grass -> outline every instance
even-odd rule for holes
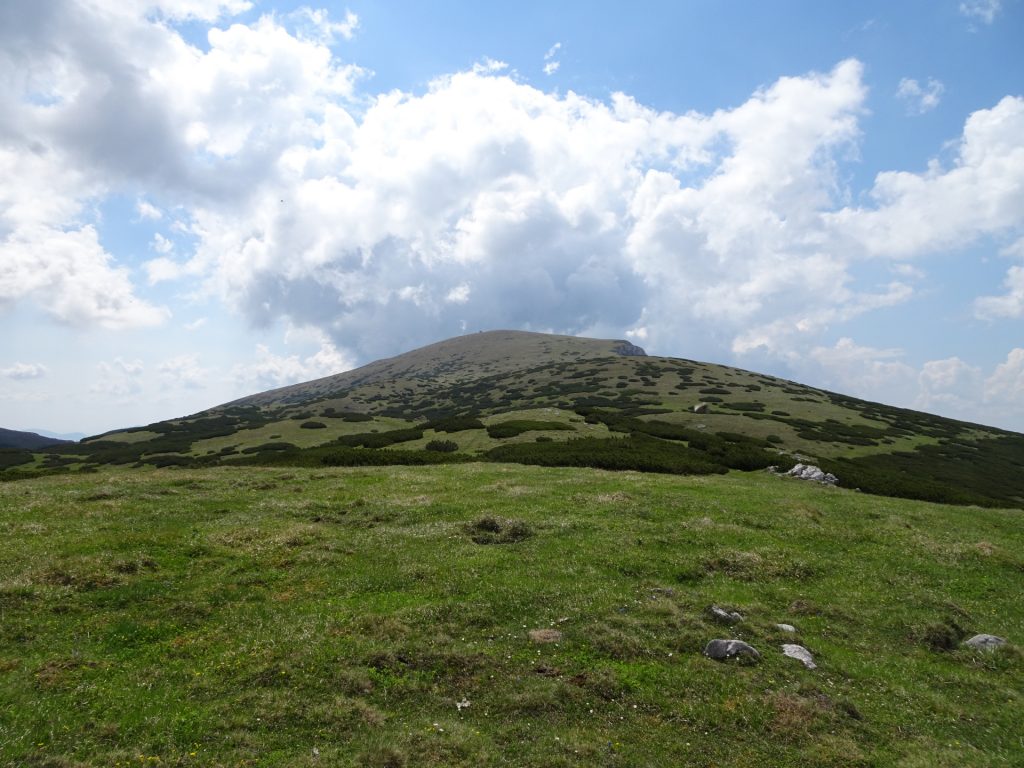
[[[956,644],[965,633],[989,632],[1021,643],[1024,621],[1020,598],[1024,545],[1021,511],[954,507],[870,496],[754,473],[699,478],[481,464],[447,466],[329,469],[111,470],[0,483],[0,765],[23,766],[681,766],[1014,766],[1024,758],[1024,656],[1016,644],[992,654],[968,652]],[[714,637],[744,638],[764,655],[759,665],[720,664],[699,652]],[[813,652],[820,669],[812,672],[780,653],[783,642],[800,642]],[[740,611],[746,619],[732,628],[714,623],[706,612],[712,603]],[[530,639],[533,630],[557,630],[555,643]],[[779,621],[796,625],[796,637],[774,628]]]

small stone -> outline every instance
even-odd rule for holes
[[[735,611],[730,611],[722,608],[716,605],[709,606],[708,612],[713,619],[722,623],[729,624],[734,624],[742,621],[744,617],[739,613]]]
[[[556,643],[561,641],[563,636],[559,630],[547,628],[537,629],[528,631],[528,636],[531,641],[535,643]]]
[[[704,655],[715,660],[725,660],[739,656],[743,656],[758,662],[761,657],[758,651],[746,642],[728,639],[713,639],[705,646]]]
[[[982,633],[974,636],[965,641],[964,645],[976,650],[993,650],[1005,644],[1006,640],[996,636]]]
[[[778,623],[774,625],[778,629],[785,632],[794,633],[797,631],[793,625],[784,623]]]
[[[806,668],[813,670],[817,668],[812,655],[807,649],[800,645],[794,644],[783,644],[782,647],[783,654],[788,657],[796,659],[802,662]]]

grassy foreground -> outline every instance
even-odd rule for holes
[[[470,463],[452,466],[327,469],[116,470],[0,483],[0,764],[37,767],[104,766],[1010,766],[1024,763],[1024,655],[1016,644],[986,655],[958,647],[964,634],[990,632],[1020,644],[1024,638],[1024,518],[1021,511],[952,507],[865,495],[757,474],[693,478]],[[759,665],[713,662],[700,651],[714,637],[742,637],[764,655]],[[820,665],[814,672],[780,653],[783,642],[803,643]],[[739,610],[746,620],[732,627],[715,624],[705,611],[712,603]],[[796,625],[796,636],[775,629],[777,621]]]

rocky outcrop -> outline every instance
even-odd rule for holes
[[[803,480],[813,481],[829,485],[836,485],[839,481],[835,475],[825,472],[815,465],[798,463],[792,469],[785,473],[786,476],[793,477]]]
[[[623,356],[647,356],[646,351],[642,348],[627,341],[619,341],[613,351],[617,354]]]

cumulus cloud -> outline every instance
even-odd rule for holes
[[[257,392],[323,377],[348,370],[353,367],[353,362],[328,341],[324,341],[319,350],[313,354],[303,358],[298,355],[275,355],[266,345],[256,345],[256,359],[253,363],[237,365],[232,369],[232,376],[239,390],[248,393]]]
[[[211,371],[200,366],[197,355],[181,355],[162,361],[157,368],[164,381],[170,384],[191,389],[200,389],[206,387]]]
[[[959,6],[960,13],[972,20],[980,21],[986,24],[991,24],[1002,9],[1002,0],[963,0]]]
[[[141,360],[125,360],[117,356],[112,362],[101,362],[96,366],[97,376],[90,389],[94,393],[118,397],[127,397],[135,395],[142,391],[142,385],[141,378],[144,372],[144,366]]]
[[[1024,432],[1024,349],[1014,348],[1007,355],[1006,360],[997,364],[987,373],[981,366],[973,365],[956,356],[923,362],[919,367],[906,363],[904,350],[895,348],[880,349],[861,345],[844,336],[832,347],[816,346],[800,363],[798,370],[804,377],[822,380],[826,386],[863,398],[986,424],[998,425]]]
[[[36,302],[64,321],[122,328],[163,321],[169,312],[140,300],[127,270],[102,249],[90,211],[113,193],[129,194],[142,218],[174,210],[175,259],[160,238],[140,272],[150,285],[189,277],[259,328],[282,323],[319,329],[329,341],[311,358],[269,352],[235,372],[255,386],[286,383],[477,328],[505,327],[643,339],[650,348],[686,349],[693,356],[770,354],[786,360],[820,350],[825,331],[862,314],[910,300],[924,257],[993,236],[1020,235],[1024,217],[1024,98],[1009,97],[968,117],[952,164],[932,163],[923,174],[892,170],[878,175],[870,195],[851,205],[843,165],[855,159],[867,94],[862,64],[848,59],[828,70],[781,77],[732,107],[708,113],[656,111],[621,93],[602,100],[536,89],[490,59],[432,81],[424,93],[370,93],[357,63],[344,61],[330,46],[357,28],[354,14],[336,22],[320,11],[232,20],[248,3],[189,0],[132,3],[9,0],[0,11],[0,175],[26,183],[0,186],[0,303]],[[203,50],[188,43],[170,20],[215,20]],[[872,259],[892,261],[896,280],[868,280],[858,265]],[[1010,317],[1014,306],[980,302],[978,312]],[[890,356],[876,373],[896,371]],[[558,43],[544,59],[556,62]]]
[[[139,200],[136,204],[136,210],[139,217],[143,219],[154,220],[158,220],[162,218],[163,214],[157,207],[144,200]]]
[[[312,9],[308,7],[301,7],[293,15],[299,22],[299,30],[304,36],[329,45],[334,43],[339,37],[348,40],[352,40],[359,23],[358,16],[350,10],[346,9],[344,20],[339,22],[332,21],[327,11],[322,9]]]
[[[1006,291],[1004,295],[979,297],[975,302],[975,314],[980,318],[986,319],[1005,318],[1019,318],[1024,317],[1024,267],[1018,266],[1013,266],[1008,271],[1004,284]]]
[[[903,78],[900,82],[897,89],[897,97],[904,101],[908,114],[923,114],[937,107],[945,90],[944,85],[939,81],[930,78],[923,87],[916,79]]]
[[[16,380],[29,380],[41,378],[46,375],[48,369],[45,365],[38,363],[25,363],[17,362],[8,367],[0,369],[0,376]]]
[[[915,369],[900,359],[904,356],[903,350],[895,348],[880,349],[856,344],[851,338],[843,337],[832,347],[819,346],[812,349],[807,357],[821,368],[827,381],[831,382],[846,392],[856,393],[860,397],[872,400],[882,399],[906,403],[916,395],[912,383],[917,375]]]
[[[878,175],[871,193],[875,206],[859,208],[846,207],[829,216],[835,248],[867,256],[906,259],[966,245],[985,235],[1022,231],[1024,223],[1024,98],[1007,96],[991,109],[978,110],[967,118],[955,162],[947,169],[933,161],[926,172],[920,174],[898,171],[885,172]]]

